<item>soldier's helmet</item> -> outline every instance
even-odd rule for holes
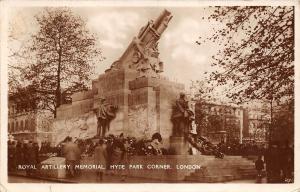
[[[103,97],[100,97],[99,99],[101,104],[102,103],[103,103],[107,100]]]
[[[180,98],[181,98],[185,97],[185,93],[184,92],[180,92]]]

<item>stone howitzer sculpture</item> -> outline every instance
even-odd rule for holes
[[[111,69],[119,69],[123,67],[127,67],[133,69],[139,70],[139,77],[158,77],[159,73],[163,72],[163,62],[161,62],[159,58],[158,45],[158,41],[164,31],[167,27],[170,20],[171,20],[172,16],[170,12],[165,9],[155,21],[149,21],[146,26],[142,27],[139,32],[137,37],[135,37],[120,59],[112,64]]]

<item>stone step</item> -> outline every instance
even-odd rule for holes
[[[191,173],[191,175],[196,176],[211,175],[209,176],[216,175],[222,176],[230,174],[236,174],[236,170],[228,168],[229,169],[209,169],[206,171],[205,172],[197,171],[193,173]]]
[[[237,165],[227,163],[221,164],[215,164],[215,163],[213,164],[209,163],[204,166],[208,167],[223,168],[245,168],[243,167],[248,168],[255,168],[253,167],[255,166],[251,167],[251,165],[245,164],[235,164]]]
[[[242,174],[249,174],[247,173],[252,174],[257,174],[257,171],[255,170],[239,170],[238,172]]]
[[[190,176],[186,177],[185,181],[201,183],[217,183],[221,182],[230,181],[235,179],[237,178],[233,175],[225,175],[221,176],[198,176],[200,177],[194,176]]]
[[[203,183],[213,183],[222,182],[223,180],[223,178],[222,177],[212,176],[208,176],[198,177],[188,176],[187,178],[186,176],[186,181],[192,182]]]
[[[212,161],[208,163],[211,165],[255,165],[251,162],[247,161]]]
[[[242,159],[245,157],[241,156],[227,155],[226,156],[225,154],[224,159]]]
[[[247,159],[240,156],[225,156],[224,159],[212,158],[210,157],[209,161],[204,161],[206,162],[201,165],[203,165],[202,169],[198,170],[196,170],[185,177],[185,180],[190,182],[207,183],[215,183],[224,182],[232,180],[245,179],[252,179],[256,177],[256,174],[255,165],[252,161]]]
[[[253,155],[249,156],[241,156],[244,158],[251,160],[257,160],[258,158],[259,157],[255,155],[251,156]]]
[[[229,162],[237,162],[241,161],[246,162],[252,162],[252,160],[250,160],[243,158],[231,158],[227,159],[225,158],[223,159],[215,158],[214,161],[218,161]]]
[[[246,167],[244,168],[250,168],[248,169],[253,168],[255,167],[248,164],[231,164],[227,163],[221,164],[214,164],[208,163],[206,164],[205,165],[205,166],[210,167],[214,167],[225,168],[229,167],[234,168],[242,168]]]
[[[257,174],[242,174],[241,177],[241,179],[255,179],[257,176]]]
[[[231,165],[234,167],[248,169],[255,169],[255,164],[254,164],[250,162],[250,163],[241,164]]]
[[[218,162],[223,163],[232,163],[230,164],[239,163],[252,163],[254,162],[245,159],[237,160],[227,160],[223,159],[225,160],[211,160],[212,163],[220,163]]]
[[[256,170],[255,166],[242,166],[237,169],[239,170],[255,170],[256,172]]]

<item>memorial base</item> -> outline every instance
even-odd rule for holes
[[[189,145],[188,143],[182,135],[182,137],[180,136],[171,136],[170,139],[170,149],[174,155],[188,155]]]

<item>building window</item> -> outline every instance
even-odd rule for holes
[[[16,131],[15,130],[15,125],[14,127],[15,122],[13,120],[12,125],[12,132]]]
[[[16,121],[16,130],[18,133],[19,129],[19,123],[20,122]]]
[[[22,121],[20,121],[22,120],[18,121],[18,131],[20,131],[21,133],[22,129]]]
[[[29,130],[33,132],[35,131],[35,124],[34,119],[30,119],[30,122],[29,127],[30,125]]]
[[[29,130],[28,121],[26,118],[25,123],[25,128],[23,129],[28,130]]]
[[[22,131],[25,131],[25,123],[23,119],[22,122]]]

